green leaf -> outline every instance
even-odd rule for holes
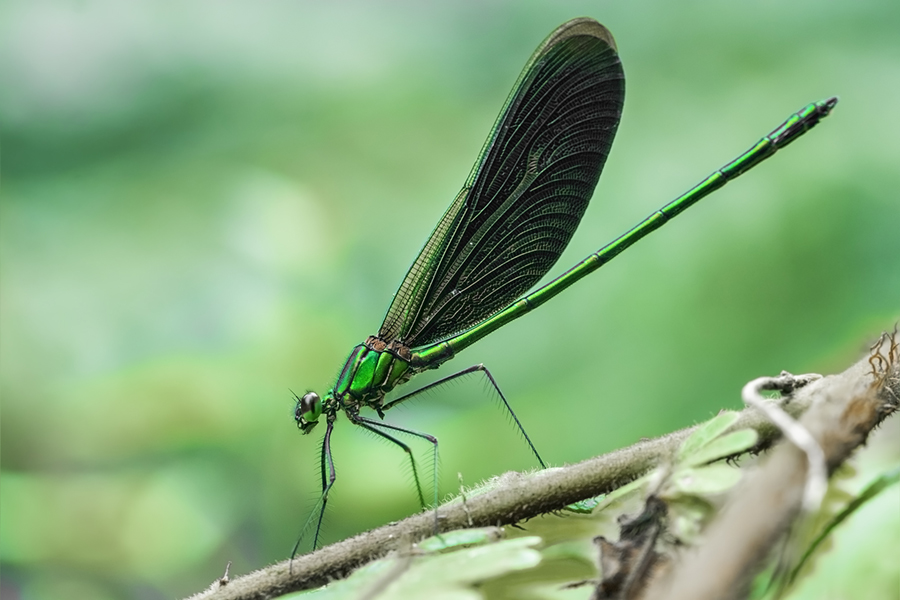
[[[864,505],[890,486],[900,482],[900,467],[896,467],[876,478],[870,484],[842,510],[827,523],[819,534],[806,550],[797,565],[791,573],[790,580],[793,581],[806,563],[820,545],[824,542],[834,529]]]
[[[712,419],[698,426],[696,430],[684,441],[679,449],[676,460],[680,461],[694,453],[722,434],[738,420],[739,414],[732,411],[723,411]]]
[[[741,474],[739,469],[723,464],[713,464],[701,468],[683,469],[676,472],[673,476],[664,497],[676,497],[681,494],[694,495],[706,495],[722,493],[730,489],[740,480]]]
[[[716,438],[689,455],[685,455],[680,466],[691,467],[704,464],[733,455],[741,453],[753,447],[757,442],[759,437],[757,432],[752,429],[743,429]]]
[[[565,510],[581,514],[591,514],[593,511],[601,502],[605,497],[605,495],[601,495],[596,497],[590,498],[577,502],[571,504],[565,507]]]
[[[427,552],[440,552],[452,549],[480,545],[496,541],[502,538],[504,534],[503,529],[496,527],[484,527],[451,531],[425,539],[417,544],[417,549]]]
[[[654,473],[652,472],[642,476],[635,480],[603,496],[600,502],[599,511],[607,510],[611,507],[626,501],[633,496],[643,493],[643,489]]]
[[[532,568],[538,565],[542,558],[540,552],[533,548],[543,541],[539,537],[529,536],[437,554],[396,556],[375,561],[359,569],[346,579],[310,593],[296,594],[287,597],[295,600],[312,598],[316,600],[355,600],[361,597],[398,598],[413,600],[476,600],[482,597],[473,586],[509,573]]]
[[[668,524],[668,534],[673,536],[683,543],[693,545],[699,541],[705,523],[714,511],[713,507],[707,502],[696,496],[684,496],[667,503],[669,511]]]

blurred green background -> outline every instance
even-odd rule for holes
[[[4,598],[169,598],[200,590],[220,574],[229,559],[236,574],[286,557],[317,495],[318,432],[303,438],[294,425],[290,390],[326,392],[351,347],[375,332],[407,267],[464,180],[512,84],[533,49],[554,27],[573,16],[590,15],[608,26],[617,39],[628,82],[623,122],[594,200],[554,276],[735,156],[810,101],[840,95],[839,107],[815,131],[535,313],[489,336],[434,375],[482,362],[490,367],[546,461],[573,462],[706,419],[722,408],[737,408],[742,383],[767,373],[841,370],[899,314],[900,124],[894,104],[900,93],[900,5],[894,0],[847,2],[413,2],[57,1],[6,0],[0,7],[0,270],[0,393],[2,397],[2,466],[0,534]],[[536,463],[483,382],[475,376],[389,413],[389,421],[431,432],[441,438],[441,493],[510,469],[532,469]],[[333,442],[339,477],[326,520],[326,542],[408,515],[418,509],[402,453],[340,420]]]

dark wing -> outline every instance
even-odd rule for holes
[[[520,75],[464,187],[439,222],[396,293],[378,335],[384,340],[398,340],[411,347],[423,347],[468,329],[501,310],[534,285],[552,267],[572,237],[592,195],[616,132],[624,101],[624,77],[612,35],[598,22],[583,17],[563,24],[539,46]]]

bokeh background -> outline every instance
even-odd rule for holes
[[[900,94],[900,5],[894,0],[771,2],[412,2],[60,1],[8,0],[0,5],[0,392],[2,399],[0,534],[3,598],[170,598],[198,591],[221,574],[227,560],[237,574],[286,557],[317,496],[318,436],[301,437],[292,420],[292,391],[327,390],[350,348],[375,331],[407,267],[460,187],[518,72],[539,42],[557,25],[574,16],[592,15],[615,33],[627,76],[626,106],[619,133],[594,199],[570,247],[552,273],[557,274],[720,166],[809,102],[839,94],[842,102],[819,128],[538,311],[491,335],[441,369],[439,376],[481,361],[490,367],[542,454],[552,465],[573,462],[706,419],[722,408],[738,408],[742,383],[764,373],[841,370],[899,315],[900,123],[894,106]],[[474,376],[389,413],[389,421],[431,432],[441,438],[441,493],[511,469],[533,469],[535,462],[482,380]],[[340,419],[333,441],[339,476],[323,531],[328,542],[409,514],[418,509],[402,453]]]

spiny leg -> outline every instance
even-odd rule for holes
[[[411,449],[409,446],[395,437],[379,430],[370,424],[363,422],[360,416],[355,419],[351,418],[351,422],[391,442],[400,447],[407,453],[413,473],[416,489],[420,504],[424,509],[425,505],[424,496],[422,491],[418,474],[417,464]]]
[[[387,411],[390,408],[414,396],[459,377],[479,371],[484,373],[504,404],[506,409],[512,417],[516,425],[526,441],[542,468],[547,468],[526,432],[489,370],[482,364],[478,364],[438,380],[388,403],[381,408],[381,412]]]
[[[424,439],[433,445],[433,481],[435,516],[434,530],[436,535],[438,530],[438,483],[437,479],[438,469],[438,442],[437,438],[429,434],[398,426],[385,423],[357,415],[348,415],[351,421],[392,441],[403,448],[409,455],[412,466],[420,501],[424,509],[425,505],[418,479],[415,462],[411,450],[408,446],[387,433],[376,429],[383,428],[406,433]]]
[[[336,480],[336,472],[334,466],[330,445],[331,436],[333,428],[333,421],[329,419],[323,442],[320,468],[322,475],[323,492],[322,495],[322,507],[317,522],[314,538],[313,549],[318,548],[318,539],[320,535],[321,527],[328,499],[328,495]],[[325,472],[326,462],[328,468],[329,476],[327,486],[325,482]]]
[[[330,418],[327,422],[326,432],[323,439],[320,458],[320,468],[322,484],[322,493],[312,512],[304,525],[291,553],[291,562],[296,555],[299,545],[316,515],[316,508],[321,507],[318,512],[313,546],[313,550],[317,549],[319,535],[330,490],[336,481],[336,474],[330,446],[330,442],[334,421]],[[326,466],[328,473],[328,479],[326,483]]]

